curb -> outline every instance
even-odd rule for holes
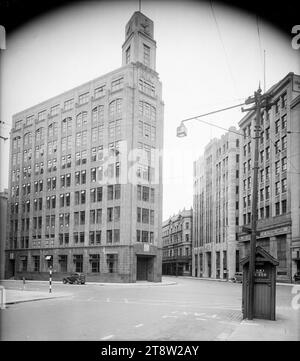
[[[85,285],[109,286],[146,286],[155,287],[164,286],[175,285],[178,283],[174,281],[169,281],[171,282],[147,282],[143,283],[138,282],[134,283],[115,283],[95,282],[86,282]],[[24,284],[37,283],[49,283],[49,281],[45,280],[44,281],[38,280],[29,280]],[[0,283],[11,282],[16,282],[21,281],[22,283],[22,280],[0,280]],[[64,284],[60,281],[52,281],[52,284]],[[78,286],[82,286],[84,285],[80,285]]]
[[[40,296],[30,299],[18,300],[14,300],[6,302],[5,301],[5,305],[19,304],[20,303],[31,302],[43,300],[55,299],[58,298],[69,297],[72,295],[63,294],[65,295],[60,295],[46,296],[44,297]]]

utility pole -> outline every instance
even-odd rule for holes
[[[249,263],[248,286],[248,298],[247,302],[248,306],[247,311],[247,318],[252,321],[254,314],[254,286],[255,268],[256,248],[257,226],[257,215],[258,193],[258,181],[259,159],[259,145],[261,117],[261,110],[270,107],[271,105],[268,100],[271,95],[269,94],[261,94],[261,89],[259,85],[259,89],[254,93],[254,97],[249,97],[244,103],[247,104],[256,103],[253,107],[249,109],[242,109],[242,111],[251,111],[255,109],[256,113],[254,124],[254,155],[253,166],[252,189],[252,204],[251,227],[251,235],[250,246]]]

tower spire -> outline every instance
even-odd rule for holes
[[[139,12],[141,12],[141,0],[139,0]]]

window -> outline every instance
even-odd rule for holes
[[[275,164],[275,175],[278,175],[280,171],[280,161],[276,161]]]
[[[76,255],[74,256],[75,268],[75,272],[82,273],[83,271],[83,255]]]
[[[280,194],[280,182],[279,181],[275,183],[275,194],[276,196]]]
[[[286,214],[287,210],[287,202],[288,201],[284,200],[280,203],[282,203],[282,214]]]
[[[123,100],[119,98],[113,101],[109,104],[109,113],[110,117],[122,116],[121,115],[122,101]]]
[[[91,139],[92,143],[103,143],[103,125],[99,125],[98,127],[93,127],[91,133]]]
[[[149,224],[149,209],[142,208],[142,223]]]
[[[275,203],[275,214],[277,217],[280,213],[280,202],[276,202],[278,203]]]
[[[286,129],[287,127],[287,115],[284,115],[281,119],[282,129]]]
[[[283,109],[286,108],[287,104],[287,94],[286,92],[282,95],[281,100],[281,106]]]
[[[61,129],[63,133],[68,132],[70,133],[72,129],[72,118],[70,117],[66,117],[68,118],[63,119],[61,125]]]
[[[150,66],[150,47],[145,44],[143,44],[143,49],[144,59],[144,63],[146,66]]]
[[[270,186],[266,186],[268,187],[265,187],[265,195],[267,201],[270,197]]]
[[[40,256],[33,256],[33,271],[35,272],[39,272],[40,270]]]
[[[80,224],[83,225],[85,224],[85,211],[80,211]]]
[[[287,190],[287,179],[285,178],[284,180],[283,178],[281,182],[282,186],[282,193],[286,192]]]
[[[287,159],[285,156],[283,159],[282,157],[281,163],[281,167],[282,171],[286,171],[287,169]]]
[[[148,242],[149,240],[149,232],[147,231],[142,231],[142,242]]]
[[[97,87],[94,91],[94,97],[95,99],[104,95],[105,89],[105,85],[104,85],[100,87]]]
[[[270,147],[267,147],[266,150],[266,160],[269,160],[270,158]]]
[[[74,99],[72,98],[73,99],[66,100],[64,103],[64,110],[69,110],[73,108],[74,103]]]
[[[107,244],[111,244],[112,242],[112,233],[113,235],[112,230],[107,230],[107,237],[106,242]]]
[[[279,140],[275,142],[275,154],[278,154],[280,151],[280,147]]]
[[[78,102],[80,105],[88,102],[89,100],[89,92],[85,92],[87,93],[82,93],[84,94],[79,95]]]
[[[275,134],[278,134],[280,126],[280,123],[278,119],[275,123]]]
[[[117,271],[118,255],[116,254],[107,254],[106,257],[108,271],[109,273],[113,273]]]
[[[92,122],[95,123],[99,123],[103,124],[104,120],[104,107],[105,106],[101,105],[100,106],[93,108],[92,113]]]
[[[151,122],[155,123],[156,121],[156,108],[150,104],[146,102],[142,101],[139,101],[139,114],[144,117],[148,118]]]
[[[113,81],[112,80],[111,87],[112,91],[115,91],[122,88],[123,86],[124,78],[122,77],[117,79]]]
[[[112,222],[113,220],[113,208],[111,207],[109,208],[107,208],[107,222]]]
[[[91,180],[93,182],[97,181],[96,180],[96,168],[92,168],[90,172]]]
[[[287,147],[287,137],[285,136],[283,137],[282,138],[282,150],[285,150]]]
[[[270,206],[269,205],[265,207],[265,212],[266,210],[265,215],[266,213],[266,218],[269,218],[270,214]]]
[[[96,223],[98,224],[102,224],[102,209],[97,209],[96,212]]]
[[[100,255],[98,254],[90,254],[91,271],[93,273],[99,273],[100,271]]]
[[[51,107],[50,111],[50,115],[53,116],[58,114],[59,112],[59,108],[60,110],[59,105],[54,105],[56,106]]]
[[[126,50],[126,63],[127,65],[130,61],[130,45]]]
[[[140,79],[139,82],[139,89],[145,93],[152,96],[155,96],[155,88],[154,84],[153,84],[149,81],[143,80],[145,79]]]

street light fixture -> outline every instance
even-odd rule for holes
[[[177,127],[177,137],[181,138],[187,136],[187,129],[183,122],[181,122],[180,126]]]

